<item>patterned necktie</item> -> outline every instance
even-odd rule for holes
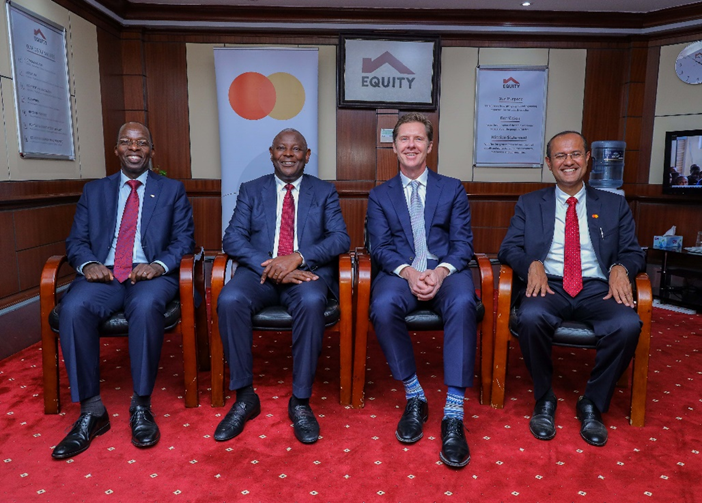
[[[115,279],[121,283],[128,278],[132,270],[133,260],[134,243],[139,209],[139,197],[137,193],[137,189],[142,183],[137,180],[129,180],[127,183],[131,186],[131,192],[127,199],[123,213],[116,246],[113,272]]]
[[[293,185],[291,184],[286,184],[287,192],[284,197],[282,212],[279,235],[278,251],[277,256],[284,256],[293,253],[294,239],[295,209],[295,205],[292,193]]]
[[[410,199],[410,214],[412,229],[414,240],[415,256],[412,265],[417,271],[422,272],[426,270],[427,266],[427,252],[424,217],[424,207],[418,192],[419,182],[413,179],[410,183],[412,189]]]
[[[582,278],[579,225],[575,206],[578,201],[575,197],[571,197],[567,200],[568,208],[566,213],[565,226],[564,261],[563,284],[564,290],[574,298],[582,289]]]

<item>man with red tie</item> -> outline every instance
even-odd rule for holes
[[[324,313],[329,293],[338,297],[338,255],[348,251],[350,244],[337,193],[333,185],[303,173],[311,154],[304,136],[294,129],[284,129],[275,137],[269,150],[275,172],[241,185],[235,209],[223,239],[223,250],[239,263],[233,279],[226,284],[219,296],[217,310],[225,355],[230,367],[230,390],[236,390],[236,400],[229,412],[217,427],[213,437],[218,441],[230,440],[242,432],[247,421],[256,417],[261,411],[260,399],[253,389],[252,316],[267,306],[283,304],[293,318],[292,341],[293,364],[292,393],[288,406],[288,415],[293,423],[295,436],[301,443],[314,443],[319,437],[319,425],[309,403],[324,330]]]
[[[166,306],[179,292],[178,267],[183,256],[194,251],[194,228],[192,210],[182,183],[156,174],[149,169],[154,150],[150,132],[143,124],[131,122],[120,127],[115,152],[122,166],[119,173],[86,184],[77,206],[72,228],[66,243],[68,262],[79,272],[59,306],[60,342],[71,388],[72,401],[80,403],[80,416],[67,436],[57,445],[52,454],[55,459],[64,459],[86,451],[94,437],[110,430],[109,416],[100,396],[99,371],[99,324],[117,311],[123,310],[129,325],[129,349],[134,392],[129,410],[133,445],[143,448],[155,445],[161,436],[151,410],[151,401],[164,334],[164,314]]]
[[[551,386],[553,370],[551,344],[554,331],[565,321],[573,320],[590,324],[598,337],[595,363],[583,395],[577,403],[576,411],[581,424],[581,437],[591,445],[604,446],[608,435],[600,414],[608,410],[617,381],[629,365],[636,348],[642,324],[635,311],[631,282],[645,266],[644,253],[637,242],[632,214],[624,197],[589,187],[583,182],[590,157],[586,139],[579,132],[565,131],[556,135],[548,142],[545,161],[556,180],[556,186],[525,194],[519,198],[506,236],[499,250],[498,259],[512,268],[518,279],[514,292],[513,302],[519,303],[517,333],[524,360],[533,380],[536,404],[530,422],[530,430],[537,439],[550,441],[555,435],[556,397]]]

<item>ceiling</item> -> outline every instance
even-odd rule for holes
[[[139,4],[155,4],[175,6],[195,5],[204,6],[230,6],[239,7],[244,6],[275,7],[336,8],[398,8],[421,9],[459,9],[478,10],[485,9],[508,10],[531,10],[568,12],[572,11],[646,13],[700,2],[697,0],[532,0],[530,7],[521,7],[522,0],[361,0],[206,0],[202,1],[186,0],[128,0],[128,3]]]

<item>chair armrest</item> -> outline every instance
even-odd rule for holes
[[[480,253],[476,253],[475,258],[477,262],[480,280],[481,301],[484,309],[484,316],[478,327],[480,338],[479,346],[480,350],[480,373],[481,385],[479,399],[481,404],[485,404],[491,400],[491,390],[493,377],[494,343],[494,278],[492,265],[487,255]]]
[[[43,375],[44,405],[46,414],[58,414],[60,407],[60,401],[58,389],[59,376],[58,353],[58,338],[49,325],[49,315],[56,305],[57,300],[56,289],[59,271],[67,259],[66,255],[56,255],[49,258],[43,268],[40,280],[40,322],[42,342],[42,361]]]
[[[49,258],[43,267],[40,280],[40,301],[42,321],[47,320],[50,313],[56,305],[57,300],[56,295],[58,275],[62,265],[67,261],[67,255],[54,255]]]
[[[491,403],[493,408],[503,408],[504,404],[506,369],[508,355],[507,355],[510,337],[509,324],[512,291],[513,271],[508,265],[501,265],[498,283],[498,296],[495,326],[493,378],[491,394]]]

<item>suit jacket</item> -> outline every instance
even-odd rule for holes
[[[306,174],[302,177],[297,205],[296,226],[298,249],[305,259],[304,268],[314,272],[324,281],[331,292],[338,297],[338,255],[347,252],[350,247],[350,240],[341,211],[338,195],[333,185]],[[223,250],[240,264],[262,275],[264,269],[261,264],[273,256],[275,238],[277,201],[274,175],[270,174],[241,185],[233,215],[225,232],[223,240]]]
[[[627,269],[631,281],[645,266],[645,255],[637,241],[633,217],[625,198],[619,195],[599,190],[586,185],[586,198],[588,231],[601,270],[606,276],[612,264],[621,264]],[[527,281],[529,267],[534,260],[544,261],[550,249],[554,234],[556,204],[554,186],[523,195],[519,198],[509,228],[498,253],[498,259],[511,267],[523,282]]]
[[[168,268],[170,273],[178,270],[182,257],[194,250],[194,226],[191,206],[188,200],[183,184],[179,181],[169,179],[149,171],[143,201],[141,215],[141,241],[144,253],[150,263],[156,260],[163,262]],[[68,261],[75,268],[88,262],[104,262],[109,252],[118,225],[117,218],[117,211],[120,176],[120,172],[107,177],[87,183],[77,206],[72,228],[66,243]]]
[[[438,257],[439,263],[444,262],[452,264],[459,272],[467,267],[473,255],[472,233],[469,202],[464,188],[459,180],[438,174],[428,169],[424,217],[428,251]],[[368,204],[367,219],[367,231],[369,236],[371,256],[377,267],[389,275],[402,264],[411,264],[415,256],[414,241],[410,217],[400,175],[398,175],[370,191]]]

